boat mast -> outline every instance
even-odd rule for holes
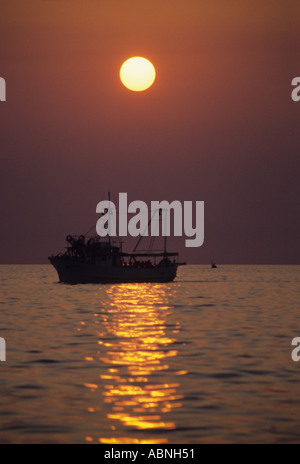
[[[139,245],[143,238],[146,231],[147,229],[148,231],[149,227],[151,224],[153,218],[156,213],[156,211],[154,211],[148,222],[147,228],[146,228],[141,236],[138,241],[136,245],[133,250],[134,253],[137,249]]]
[[[155,215],[157,214],[157,210],[155,210],[152,214],[148,223],[147,227],[139,239],[136,245],[133,250],[133,254],[136,251],[143,238],[145,234],[146,230],[148,230]],[[164,246],[164,254],[167,254],[167,238],[166,229],[167,225],[166,224],[166,219],[165,221],[165,227]],[[158,211],[159,215],[159,222],[161,222],[162,218],[162,211],[166,211],[166,216],[167,214],[167,210],[163,210],[159,209]]]

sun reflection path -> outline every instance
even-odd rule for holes
[[[110,411],[106,416],[113,424],[110,429],[119,433],[123,433],[125,429],[130,430],[130,437],[121,437],[100,438],[99,443],[167,443],[167,438],[138,439],[131,432],[135,430],[145,431],[154,431],[172,430],[176,428],[175,422],[167,420],[167,415],[175,408],[181,407],[182,396],[176,392],[180,383],[164,383],[166,372],[169,368],[168,360],[179,353],[171,347],[177,339],[171,338],[174,333],[178,333],[180,327],[178,322],[173,326],[173,330],[167,327],[166,320],[172,308],[168,304],[168,287],[162,285],[136,284],[111,286],[107,290],[108,297],[106,311],[101,316],[101,324],[104,329],[99,335],[98,345],[102,354],[101,361],[108,365],[107,372],[99,376],[104,384],[103,394],[105,403],[110,404]],[[186,373],[182,370],[181,375]]]

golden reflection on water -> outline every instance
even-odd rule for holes
[[[163,371],[168,371],[170,358],[178,356],[177,350],[170,348],[177,339],[172,336],[180,330],[178,322],[171,328],[166,326],[166,321],[171,309],[168,303],[168,287],[164,285],[135,284],[110,286],[107,290],[108,302],[104,312],[97,316],[104,330],[100,333],[98,343],[102,353],[100,360],[107,365],[107,372],[99,376],[104,384],[103,392],[104,402],[110,406],[110,411],[105,415],[112,423],[111,430],[121,432],[128,427],[132,435],[132,430],[153,431],[176,429],[175,423],[167,418],[172,409],[181,406],[181,396],[177,391],[180,383],[162,383]],[[124,437],[120,438],[112,437],[107,438],[101,437],[99,443],[166,443],[167,439],[163,438],[153,439],[140,439],[133,437]],[[187,371],[179,371],[177,375],[184,375]],[[89,385],[90,389],[95,390],[96,385]]]

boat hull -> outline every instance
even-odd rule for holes
[[[81,284],[92,283],[96,284],[115,283],[145,283],[149,282],[154,283],[159,283],[170,282],[174,280],[176,276],[178,267],[177,263],[170,263],[167,265],[159,265],[152,267],[139,268],[134,266],[117,266],[119,267],[95,265],[88,263],[65,260],[61,258],[51,258],[50,261],[56,270],[58,274],[60,282],[72,284]]]

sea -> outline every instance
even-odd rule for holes
[[[182,266],[174,283],[165,284],[68,285],[59,283],[55,270],[50,265],[27,265],[11,266],[1,265],[0,270],[0,337],[6,341],[6,361],[0,362],[0,443],[163,444],[242,443],[300,443],[300,364],[292,359],[292,340],[300,335],[300,266],[234,265],[220,265],[216,270],[207,265]]]

